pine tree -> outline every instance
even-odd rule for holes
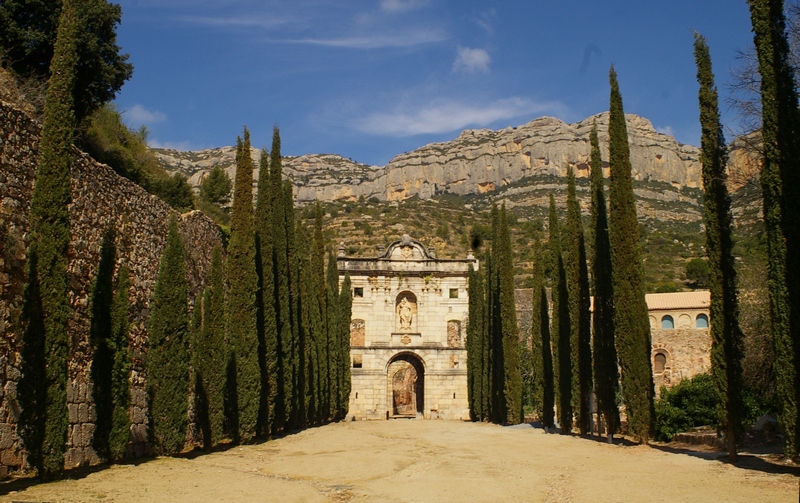
[[[91,314],[89,338],[93,353],[93,357],[90,372],[92,383],[92,396],[96,412],[95,430],[92,440],[92,445],[97,455],[103,459],[110,459],[110,448],[109,441],[112,425],[112,418],[114,406],[112,392],[112,370],[115,358],[113,344],[111,340],[113,325],[112,317],[113,299],[113,279],[116,256],[115,237],[113,230],[109,230],[104,234],[100,249],[100,257],[91,296]]]
[[[326,284],[326,319],[328,363],[328,375],[329,417],[334,418],[338,415],[342,407],[340,389],[341,366],[350,364],[349,352],[343,353],[338,334],[340,325],[338,321],[339,311],[339,276],[336,257],[333,253],[329,253],[327,261]]]
[[[348,412],[351,389],[350,352],[350,326],[352,315],[352,300],[353,300],[349,273],[346,272],[339,295],[339,311],[337,315],[337,319],[339,324],[338,335],[339,351],[341,355],[346,355],[340,360],[338,384],[340,396],[339,398],[340,408],[336,417],[340,419],[344,417]]]
[[[650,355],[652,350],[648,312],[645,300],[644,279],[634,194],[632,187],[630,155],[626,122],[615,70],[612,66],[610,73],[609,158],[611,172],[609,230],[611,248],[615,335],[621,373],[623,399],[628,420],[628,433],[641,442],[646,442],[652,434],[654,417],[654,387]]]
[[[706,229],[706,250],[709,261],[711,304],[710,309],[712,344],[711,358],[712,364],[712,373],[718,394],[718,422],[725,426],[730,462],[736,461],[736,442],[741,437],[744,404],[742,394],[743,382],[742,371],[743,335],[738,323],[739,310],[736,286],[736,273],[733,252],[731,203],[726,184],[727,151],[720,122],[717,91],[715,86],[709,49],[704,37],[696,33],[694,44],[699,92],[700,119],[702,132],[701,141],[701,162],[703,167],[704,205],[704,221]]]
[[[616,394],[619,387],[619,378],[614,331],[613,292],[611,274],[611,257],[601,155],[596,124],[594,122],[590,136],[591,148],[591,220],[594,255],[592,259],[592,276],[594,281],[593,342],[594,381],[598,415],[604,418],[608,434],[609,442],[619,427],[619,410],[616,400]]]
[[[554,376],[559,422],[562,434],[570,434],[572,427],[573,416],[572,403],[572,355],[570,335],[570,326],[569,299],[567,287],[566,273],[562,257],[560,227],[557,215],[554,196],[551,192],[550,197],[549,220],[549,248],[552,267],[552,292],[553,306],[552,333],[555,338],[553,346]]]
[[[523,421],[523,390],[520,363],[520,337],[516,314],[516,306],[514,290],[514,276],[511,243],[506,210],[503,203],[500,211],[499,220],[500,228],[498,234],[498,254],[499,262],[498,266],[500,317],[499,323],[501,327],[503,363],[504,409],[506,413],[502,419],[505,424],[517,424]]]
[[[582,435],[587,433],[590,429],[591,418],[590,413],[590,396],[592,388],[591,320],[589,282],[584,235],[580,206],[577,199],[574,173],[571,165],[568,169],[567,226],[569,234],[569,251],[567,255],[567,282],[569,298],[570,334],[573,365],[572,378],[572,390],[573,408],[577,413],[577,422]]]
[[[784,431],[784,454],[795,459],[800,452],[800,423],[798,419],[800,403],[800,339],[797,335],[800,329],[800,228],[797,224],[800,218],[800,140],[797,135],[800,125],[796,84],[790,62],[782,0],[749,0],[755,47],[761,79],[762,131],[764,158],[761,179],[768,250],[768,278],[777,394],[780,407],[778,419]]]
[[[183,245],[178,231],[177,218],[173,215],[170,219],[166,245],[162,256],[153,296],[149,326],[149,346],[147,356],[147,380],[150,403],[151,434],[155,451],[160,455],[172,455],[181,452],[186,437],[188,400],[189,355],[187,348],[189,326],[186,282]]]
[[[262,387],[259,408],[258,435],[268,436],[273,432],[278,386],[278,339],[275,303],[276,297],[274,270],[274,250],[272,238],[272,210],[271,183],[269,169],[269,157],[266,151],[262,150],[260,158],[259,174],[257,190],[257,200],[254,218],[256,237],[256,267],[259,283],[259,287],[257,291],[259,354]]]
[[[236,170],[230,241],[228,246],[227,265],[226,331],[228,342],[233,353],[237,374],[237,431],[233,432],[235,439],[242,442],[248,442],[255,436],[261,395],[261,375],[258,358],[258,347],[256,295],[258,282],[255,265],[255,242],[252,189],[253,177],[249,131],[244,128],[244,139],[237,138]]]
[[[130,428],[131,422],[129,414],[130,398],[130,381],[131,359],[129,339],[129,291],[130,285],[129,268],[124,265],[119,269],[112,307],[112,329],[110,341],[114,358],[111,376],[111,393],[113,405],[109,438],[109,446],[110,460],[120,460],[126,456],[130,437]]]
[[[535,389],[534,394],[536,398],[535,407],[538,402],[538,410],[536,410],[545,429],[552,428],[554,424],[554,414],[555,396],[552,353],[551,346],[549,311],[549,305],[544,280],[544,263],[541,246],[537,241],[535,251],[533,278],[532,315],[532,333],[534,376]]]
[[[80,1],[66,0],[62,3],[52,60],[50,64],[51,75],[45,99],[38,164],[30,211],[31,241],[28,256],[27,300],[36,304],[22,307],[28,322],[22,346],[44,351],[42,359],[23,348],[23,356],[30,360],[22,366],[25,373],[19,387],[21,394],[39,386],[45,389],[31,394],[31,399],[38,396],[38,402],[33,402],[20,395],[23,409],[20,419],[20,431],[28,452],[28,462],[46,477],[63,469],[68,423],[66,391],[68,346],[67,323],[71,313],[68,298],[67,253],[70,237],[68,206],[71,200],[70,184],[74,127],[76,122],[73,97],[75,88],[77,61],[77,43],[82,15]],[[32,315],[41,316],[40,321],[32,319]]]

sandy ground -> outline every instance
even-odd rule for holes
[[[387,421],[339,423],[308,430],[259,445],[239,447],[193,458],[160,458],[134,465],[118,465],[66,480],[20,488],[20,484],[0,486],[0,502],[101,502],[324,501],[440,502],[465,501],[630,502],[645,501],[694,502],[798,502],[798,478],[786,469],[766,464],[758,457],[745,457],[742,468],[698,456],[674,452],[657,447],[612,445],[587,439],[544,434],[540,429],[442,421],[397,420]]]

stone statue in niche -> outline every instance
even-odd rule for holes
[[[447,343],[448,347],[461,347],[460,330],[460,322],[456,320],[452,320],[447,322]]]
[[[409,301],[407,297],[403,297],[399,304],[397,309],[399,320],[401,330],[410,330],[412,326],[413,316],[413,304]]]
[[[365,324],[364,320],[359,319],[355,319],[351,321],[350,332],[350,345],[356,347],[365,345]]]

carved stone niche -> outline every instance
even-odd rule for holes
[[[350,326],[350,343],[351,347],[358,347],[365,346],[365,321],[361,319],[352,319]]]
[[[416,332],[417,320],[417,303],[416,296],[410,292],[406,291],[399,294],[396,299],[395,311],[396,317],[396,329],[398,333],[405,333]]]
[[[447,347],[461,347],[461,325],[460,321],[456,320],[451,320],[447,322]]]

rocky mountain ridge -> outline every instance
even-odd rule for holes
[[[429,144],[407,153],[397,155],[384,167],[370,166],[333,154],[312,154],[284,158],[284,174],[294,183],[296,201],[354,201],[360,198],[396,201],[407,199],[415,195],[424,200],[442,192],[462,195],[487,193],[530,176],[547,175],[566,176],[567,166],[573,166],[578,177],[588,177],[590,146],[589,138],[592,123],[596,121],[604,158],[608,157],[607,142],[608,112],[603,112],[571,125],[553,117],[541,117],[523,125],[499,130],[481,129],[463,131],[455,140]],[[676,141],[673,137],[657,132],[648,119],[632,114],[626,114],[634,180],[667,182],[677,188],[697,188],[701,184],[699,149]],[[215,165],[223,167],[232,179],[235,171],[235,146],[190,152],[154,148],[157,157],[164,168],[171,172],[180,171],[195,188]],[[253,148],[250,153],[257,167],[260,150]]]

